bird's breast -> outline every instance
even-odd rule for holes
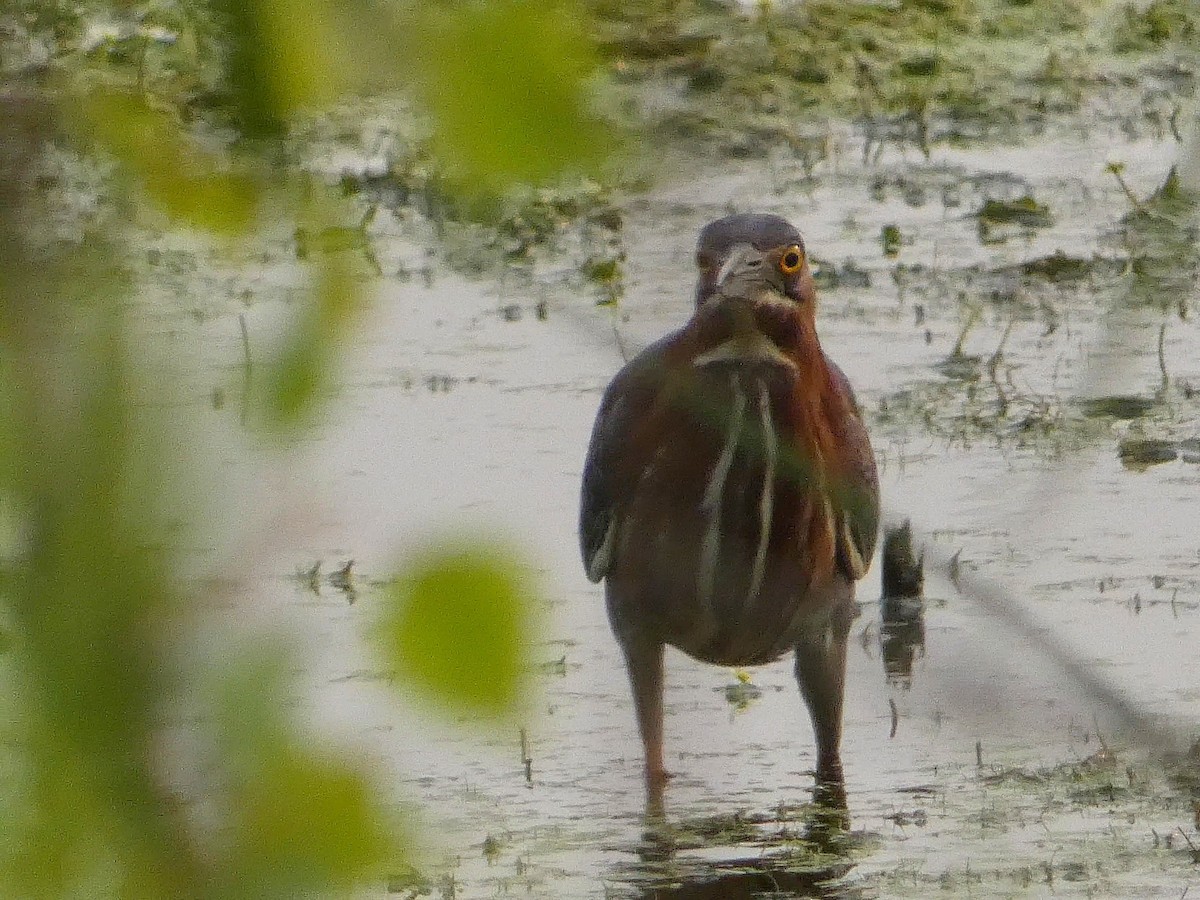
[[[775,657],[789,646],[815,595],[813,587],[828,579],[834,554],[833,515],[818,476],[822,464],[800,440],[794,426],[795,366],[776,359],[765,347],[754,347],[753,366],[746,366],[745,346],[728,347],[729,358],[721,357],[722,345],[715,346],[709,360],[696,363],[696,376],[687,393],[679,396],[652,463],[645,469],[631,513],[633,520],[623,551],[654,584],[646,595],[654,597],[670,642],[701,658],[719,662],[758,662]]]

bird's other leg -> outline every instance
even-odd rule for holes
[[[665,769],[663,751],[663,692],[664,644],[644,636],[631,636],[622,642],[634,700],[640,734],[643,743],[648,811],[662,806],[663,789],[669,775]]]
[[[795,671],[801,692],[808,707],[814,730],[817,748],[815,800],[823,806],[844,811],[847,805],[840,751],[847,642],[855,610],[852,595],[847,595],[834,611],[828,624],[797,642]]]

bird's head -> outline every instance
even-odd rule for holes
[[[748,244],[740,244],[733,247],[717,276],[716,285],[708,300],[729,301],[744,301],[754,306],[760,303],[797,304],[803,302],[803,281],[806,268],[805,254],[801,245],[792,243],[762,251]]]
[[[794,302],[808,307],[810,313],[815,302],[815,291],[802,237],[797,229],[781,217],[767,214],[736,214],[716,220],[703,228],[698,241],[696,260],[699,276],[696,292],[696,306],[701,306],[718,291],[727,296],[737,292],[745,292],[758,285],[770,288]]]

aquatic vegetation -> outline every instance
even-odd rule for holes
[[[1112,38],[1113,49],[1120,53],[1156,50],[1172,40],[1187,41],[1195,36],[1197,28],[1197,12],[1194,4],[1184,0],[1153,0],[1148,4],[1126,4],[1120,8],[1119,19]]]
[[[1032,196],[1028,195],[1009,201],[988,199],[976,215],[981,222],[1000,224],[1016,224],[1027,227],[1046,227],[1053,224],[1053,218],[1048,208],[1035,200]]]
[[[729,4],[701,2],[617,4],[594,0],[589,5],[597,19],[602,49],[615,83],[628,94],[637,118],[661,119],[661,135],[683,139],[702,130],[725,152],[764,154],[772,144],[785,144],[800,124],[830,116],[915,122],[938,140],[978,139],[991,131],[1035,132],[1052,114],[1078,109],[1088,94],[1104,88],[1111,63],[1079,48],[1100,41],[1109,27],[1110,5],[1066,0],[953,0],[886,4],[821,0],[761,5],[752,10]],[[1191,34],[1191,15],[1185,2],[1158,0],[1143,11],[1128,6],[1116,41],[1123,54],[1145,57],[1139,82],[1151,89],[1163,61],[1146,56]],[[675,103],[661,104],[663,93],[676,96]],[[749,133],[759,134],[757,144],[744,140]]]

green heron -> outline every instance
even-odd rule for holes
[[[840,747],[847,637],[856,612],[853,584],[864,575],[872,558],[879,519],[878,479],[871,445],[846,376],[822,351],[815,329],[815,289],[801,234],[782,217],[742,213],[711,222],[700,233],[696,258],[700,273],[694,314],[684,327],[646,348],[615,376],[604,396],[593,431],[583,477],[580,534],[586,573],[593,582],[605,580],[609,620],[626,659],[644,751],[648,796],[660,800],[666,777],[663,750],[663,655],[667,644],[709,663],[741,666],[767,663],[794,648],[796,677],[810,713],[817,745],[816,796],[825,806],[846,809]]]

